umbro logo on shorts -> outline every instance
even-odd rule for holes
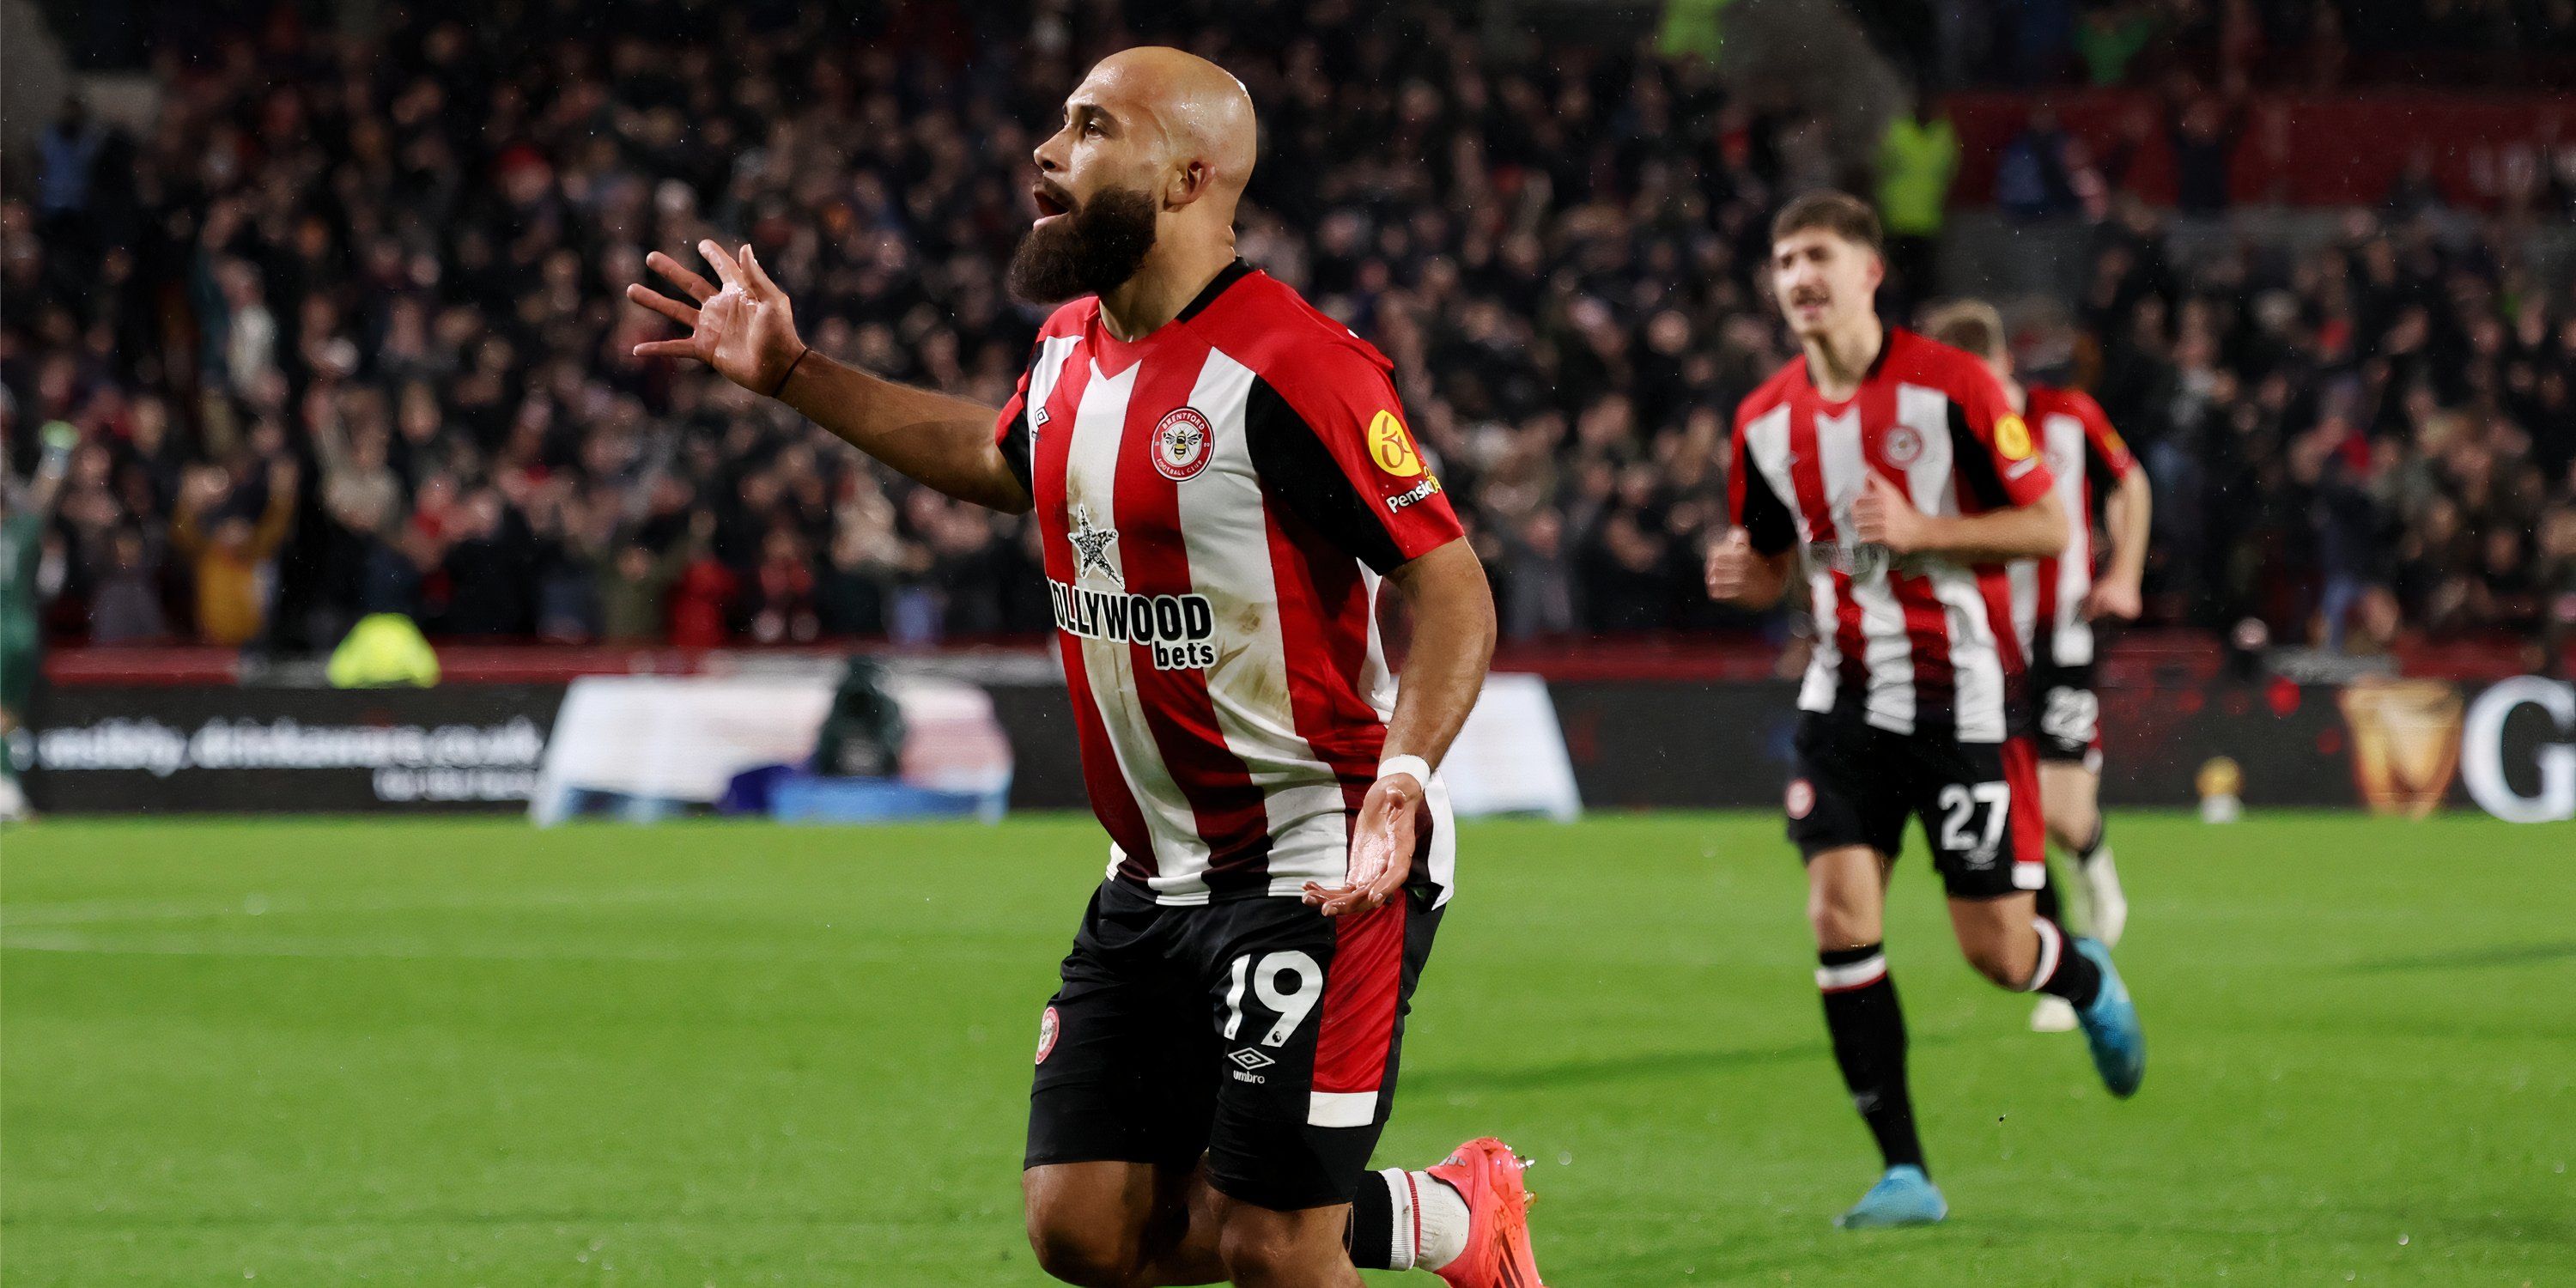
[[[1244,1048],[1231,1052],[1226,1058],[1248,1072],[1273,1065],[1277,1062],[1254,1048]]]

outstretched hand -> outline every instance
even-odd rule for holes
[[[1371,912],[1398,896],[1409,874],[1417,839],[1417,812],[1424,796],[1424,786],[1410,773],[1396,773],[1380,779],[1367,792],[1353,827],[1349,868],[1343,885],[1329,890],[1313,882],[1304,883],[1302,900],[1331,916]]]
[[[749,245],[743,246],[738,260],[710,238],[697,246],[721,281],[721,288],[659,250],[649,255],[645,263],[688,297],[695,307],[638,283],[627,286],[627,299],[690,329],[688,337],[642,342],[633,349],[635,356],[688,358],[703,362],[734,383],[763,395],[775,395],[807,348],[796,333],[788,297],[768,276]]]

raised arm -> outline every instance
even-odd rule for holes
[[[1467,540],[1461,536],[1394,569],[1385,578],[1408,607],[1414,626],[1410,650],[1400,674],[1397,700],[1382,750],[1380,775],[1366,795],[1354,824],[1350,872],[1344,887],[1328,890],[1309,882],[1304,898],[1330,915],[1370,911],[1397,896],[1407,878],[1418,835],[1417,817],[1428,783],[1403,761],[1418,757],[1425,773],[1443,758],[1481,694],[1496,637],[1495,608],[1485,575]]]
[[[73,450],[77,444],[77,433],[61,422],[53,422],[45,436],[45,445],[31,480],[28,496],[31,511],[49,521],[67,480]]]
[[[1012,513],[1026,512],[1033,501],[1005,460],[993,434],[998,409],[965,399],[892,382],[811,351],[796,332],[789,300],[744,245],[738,259],[710,239],[697,246],[721,280],[721,288],[657,250],[646,263],[689,298],[687,304],[637,283],[626,288],[629,300],[691,329],[689,336],[637,344],[636,355],[688,358],[705,363],[736,384],[784,403],[889,467],[949,496]]]
[[[270,464],[266,505],[254,528],[250,547],[256,558],[267,558],[282,545],[292,528],[301,470],[290,460],[278,460]]]
[[[185,557],[194,558],[204,549],[203,516],[226,495],[227,482],[222,470],[214,466],[191,466],[183,478],[173,512],[169,533],[172,546]]]

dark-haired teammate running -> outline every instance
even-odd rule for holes
[[[1970,355],[1880,322],[1872,298],[1884,272],[1877,219],[1866,204],[1838,192],[1795,200],[1774,220],[1771,286],[1804,351],[1738,407],[1728,485],[1736,527],[1709,552],[1706,583],[1712,596],[1759,608],[1778,600],[1798,565],[1812,597],[1818,644],[1800,696],[1795,775],[1786,792],[1787,829],[1806,859],[1826,1021],[1847,1088],[1883,1152],[1884,1175],[1837,1223],[1850,1227],[1930,1223],[1946,1216],[1946,1203],[1928,1176],[1909,1101],[1904,1025],[1881,946],[1885,883],[1909,817],[1920,818],[1948,894],[1953,929],[1969,963],[2001,987],[2059,995],[2077,1008],[2099,1071],[2115,1095],[2131,1095],[2143,1074],[2143,1043],[2133,1006],[2101,943],[2071,937],[2033,908],[2044,856],[2032,749],[2014,734],[2025,668],[2008,605],[2007,564],[2061,552],[2067,527],[2046,466],[1993,376]]]

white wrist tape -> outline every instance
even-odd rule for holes
[[[1377,776],[1381,780],[1396,774],[1409,774],[1427,789],[1431,776],[1431,770],[1426,760],[1418,755],[1398,755],[1381,761]]]

